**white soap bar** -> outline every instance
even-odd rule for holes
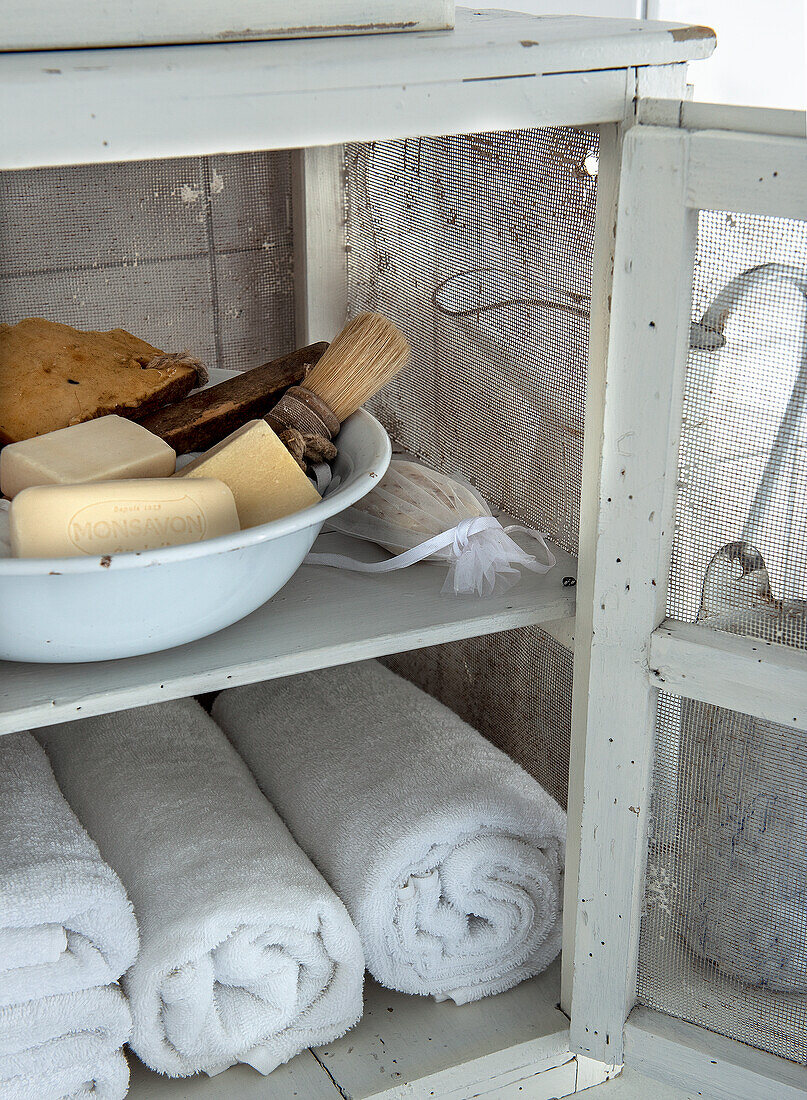
[[[242,529],[265,523],[299,511],[319,502],[321,498],[285,446],[264,420],[254,420],[244,425],[175,474],[175,479],[190,479],[202,477],[220,478],[233,492]]]
[[[25,489],[12,500],[9,513],[12,555],[16,557],[67,557],[84,555],[103,556],[197,542],[238,531],[239,525],[233,494],[223,482],[213,479],[201,479],[186,483],[167,478],[112,481],[82,485],[36,486]]]
[[[176,452],[161,439],[138,424],[117,415],[112,414],[7,445],[0,451],[0,490],[10,498],[29,486],[53,484],[75,484],[116,479],[169,476],[175,471]]]

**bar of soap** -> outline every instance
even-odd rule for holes
[[[176,455],[173,448],[144,428],[118,415],[112,414],[8,445],[0,453],[0,490],[11,499],[20,491],[33,485],[72,484],[119,479],[169,476],[175,471]]]
[[[6,558],[11,556],[9,510],[9,502],[5,500],[0,499],[0,558]]]
[[[169,478],[113,481],[76,485],[31,486],[15,496],[9,508],[11,547],[13,557],[43,557],[103,556],[197,542],[238,531],[239,525],[233,494],[223,482],[213,479],[199,479],[185,483]]]
[[[299,511],[319,502],[321,498],[287,449],[264,420],[254,420],[244,425],[174,475],[174,479],[219,478],[229,486],[234,496],[242,529],[265,523]]]

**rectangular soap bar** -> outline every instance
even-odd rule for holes
[[[293,457],[264,420],[254,420],[244,425],[174,475],[174,480],[207,477],[220,478],[233,492],[242,529],[265,523],[299,511],[319,502],[321,498]]]
[[[95,481],[148,477],[166,477],[173,473],[176,465],[176,453],[168,444],[141,426],[115,414],[111,414],[8,445],[0,452],[0,489],[9,499],[28,486],[52,484],[77,484]]]
[[[238,531],[239,525],[233,494],[222,481],[211,479],[199,479],[185,483],[168,478],[100,482],[81,485],[35,486],[22,490],[11,502],[9,513],[12,556],[40,558],[109,555],[197,542]]]

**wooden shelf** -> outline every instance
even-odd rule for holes
[[[374,576],[323,567],[304,566],[275,597],[241,622],[206,638],[172,650],[115,661],[67,665],[0,662],[0,734],[219,689],[508,629],[573,617],[575,589],[563,587],[563,577],[576,575],[576,560],[556,548],[557,564],[545,577],[526,572],[521,582],[501,597],[486,599],[440,595],[446,568],[438,564],[422,564],[394,573]],[[332,534],[320,537],[315,548],[375,560],[387,556],[375,546]]]
[[[535,1100],[573,1093],[577,1080],[577,1061],[568,1048],[568,1020],[556,1007],[560,990],[559,963],[555,963],[543,974],[506,993],[464,1006],[394,993],[368,980],[365,991],[365,1013],[357,1027],[333,1044],[303,1053],[265,1079],[248,1067],[238,1066],[212,1079],[202,1076],[183,1080],[171,1080],[154,1075],[132,1058],[131,1100],[299,1100],[338,1100],[339,1096],[359,1100],[391,1100],[395,1098],[456,1100],[490,1093],[511,1096],[501,1091],[511,1084],[515,1098],[522,1082],[529,1082],[522,1092]]]
[[[10,53],[0,55],[0,111],[4,120],[0,167],[9,168],[154,158],[334,144],[338,142],[555,124],[590,124],[622,120],[635,94],[634,67],[671,64],[708,56],[714,49],[714,34],[704,28],[633,20],[531,16],[502,11],[457,10],[456,30],[404,34],[139,48]]]

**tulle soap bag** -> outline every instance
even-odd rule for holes
[[[367,563],[338,554],[310,553],[306,562],[372,573],[380,573],[401,569],[427,559],[446,563],[449,570],[441,592],[485,596],[502,593],[518,581],[523,568],[543,575],[555,565],[555,558],[541,534],[529,528],[513,524],[505,527],[494,517],[483,497],[467,483],[406,459],[394,458],[379,486],[358,503],[330,520],[329,529],[381,545],[396,556],[383,562]],[[510,535],[518,532],[534,541],[542,560],[522,549]]]

